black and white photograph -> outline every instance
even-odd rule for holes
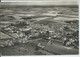
[[[28,1],[24,0],[23,1],[23,2],[15,2],[17,1],[21,1],[23,0],[2,0],[4,2],[0,2],[0,54],[1,56],[5,56],[26,55],[79,55],[79,9],[78,0],[26,0]],[[10,1],[14,1],[13,2],[9,2]],[[7,2],[5,1],[9,1]]]

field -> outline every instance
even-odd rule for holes
[[[7,7],[1,7],[0,10],[0,37],[1,35],[0,39],[0,43],[3,43],[1,44],[0,45],[0,53],[3,55],[55,55],[72,54],[77,54],[79,53],[78,49],[79,50],[78,42],[79,42],[78,38],[78,34],[77,31],[79,31],[79,20],[78,7],[73,7],[65,6],[67,7],[62,6],[58,7],[59,6],[53,7],[55,6],[49,7],[35,7],[29,6],[31,7],[25,6],[9,7],[5,6]],[[72,45],[68,46],[69,47],[62,45],[63,41],[62,39],[64,38],[67,37],[67,39],[72,39],[76,41],[77,41],[78,44],[72,43]],[[40,42],[42,46],[46,46],[44,47],[46,48],[38,47],[37,46]],[[47,39],[49,40],[45,40],[50,37],[52,37],[52,39],[51,40]],[[48,45],[48,44],[49,41],[53,41],[51,42],[53,43]],[[72,36],[68,36],[69,33]],[[9,40],[10,37],[13,40]],[[65,26],[66,24],[66,28],[64,28]],[[37,48],[38,50],[35,49]],[[77,34],[75,34],[76,32]],[[5,40],[6,39],[8,40]],[[10,42],[11,41],[13,42]],[[58,48],[59,47],[61,48]],[[77,48],[74,48],[75,47]]]

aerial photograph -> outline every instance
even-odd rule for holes
[[[27,2],[24,1],[26,0],[22,0],[25,2],[0,2],[0,55],[4,56],[7,55],[11,56],[12,55],[78,55],[79,53],[79,9],[78,11],[79,7],[78,2],[77,0],[27,0]],[[9,1],[11,0],[7,0],[5,1]],[[6,0],[2,0],[4,1]],[[15,1],[17,0],[13,0]]]

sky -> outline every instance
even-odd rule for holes
[[[0,0],[3,2],[8,2],[6,3],[2,3],[0,4],[11,5],[77,5],[78,4],[78,0]],[[15,3],[14,4],[14,2],[15,2]]]

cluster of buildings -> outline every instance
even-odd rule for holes
[[[4,47],[7,46],[11,46],[15,44],[16,43],[26,43],[30,41],[28,40],[32,38],[35,39],[42,38],[43,39],[44,37],[45,40],[49,38],[49,36],[52,40],[53,39],[57,40],[62,41],[63,45],[68,46],[74,45],[72,46],[77,46],[78,49],[78,35],[74,35],[76,36],[73,35],[76,33],[78,34],[78,31],[74,31],[70,29],[67,25],[60,28],[60,30],[57,30],[57,28],[55,29],[54,30],[54,26],[49,27],[49,26],[42,24],[36,24],[32,23],[32,24],[25,21],[19,21],[16,23],[10,24],[10,25],[6,27],[2,27],[1,31],[6,34],[10,36],[12,40],[4,40],[4,38],[0,45],[0,46]]]

